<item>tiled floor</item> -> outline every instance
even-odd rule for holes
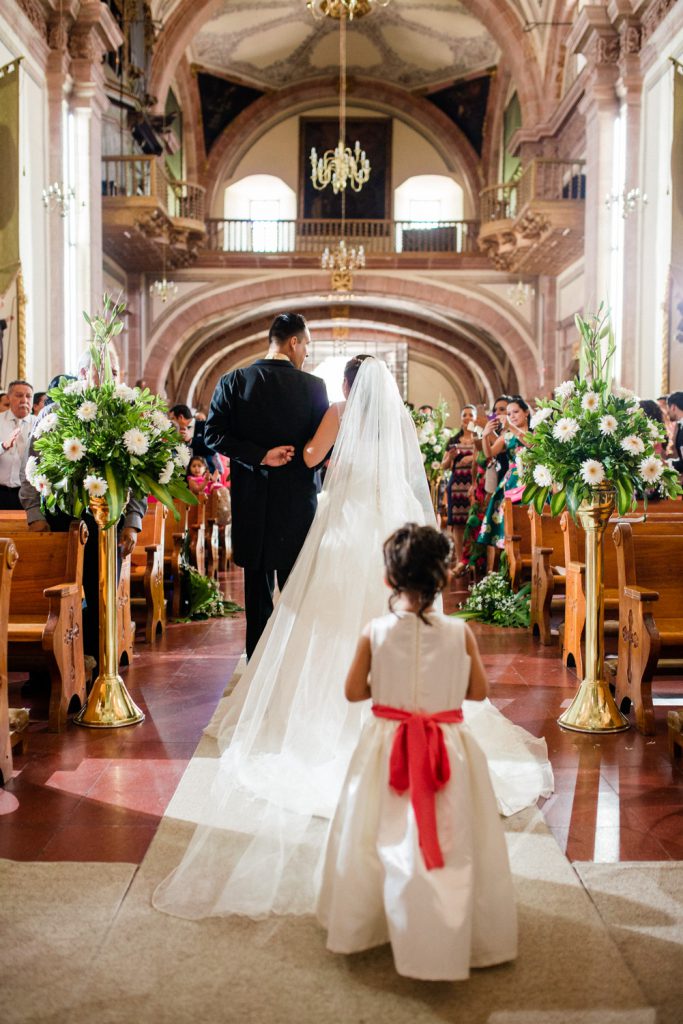
[[[147,716],[142,725],[114,730],[92,730],[70,725],[61,736],[46,731],[47,706],[40,694],[22,693],[20,677],[14,677],[10,690],[11,706],[30,706],[36,719],[30,726],[27,754],[15,756],[15,776],[0,794],[0,856],[29,861],[88,860],[140,862],[152,840],[159,821],[243,649],[244,624],[242,615],[232,619],[169,626],[164,640],[150,649],[139,642],[133,664],[122,673],[130,693]],[[570,859],[603,861],[683,859],[683,771],[672,769],[666,745],[666,703],[657,706],[657,736],[644,737],[634,730],[600,738],[560,730],[556,719],[576,691],[576,674],[562,667],[556,647],[544,648],[525,631],[475,625],[489,676],[492,699],[506,715],[535,734],[546,737],[555,774],[556,792],[541,808],[551,829]],[[679,675],[660,681],[654,690],[667,701],[683,699],[683,678]],[[240,599],[240,574],[235,573],[226,581],[233,597]],[[453,608],[461,596],[454,591],[447,596],[447,608]]]

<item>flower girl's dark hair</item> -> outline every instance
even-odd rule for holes
[[[389,604],[392,611],[396,599],[401,591],[413,591],[420,595],[419,617],[426,623],[424,611],[432,604],[437,593],[443,589],[448,579],[448,569],[451,553],[451,543],[444,534],[429,526],[420,526],[414,523],[408,523],[394,532],[384,543],[383,550],[387,580],[392,589],[392,595]]]

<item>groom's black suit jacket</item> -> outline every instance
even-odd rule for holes
[[[302,457],[303,445],[313,436],[329,404],[325,384],[321,379],[297,369],[287,360],[260,359],[248,367],[225,374],[217,385],[206,422],[205,441],[212,448],[231,459],[232,534],[233,556],[236,563],[246,568],[276,569],[293,563],[303,543],[315,513],[317,500],[313,470],[306,466]],[[268,468],[260,465],[267,451],[280,445],[293,445],[297,451],[287,466]]]

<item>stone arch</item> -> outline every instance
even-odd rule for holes
[[[198,332],[224,321],[229,323],[239,316],[244,337],[248,332],[249,321],[258,326],[263,315],[297,303],[310,307],[318,296],[327,292],[327,276],[319,272],[303,272],[290,276],[254,280],[248,283],[235,282],[228,285],[212,284],[198,291],[190,292],[176,302],[153,327],[144,373],[153,388],[161,392],[176,357]],[[456,331],[458,322],[469,331],[474,344],[477,337],[494,339],[504,349],[522,393],[533,394],[539,379],[539,355],[534,345],[532,334],[511,310],[506,314],[494,296],[455,281],[451,285],[425,280],[369,272],[358,276],[354,285],[354,294],[360,300],[396,304],[404,308],[431,310],[434,320]]]

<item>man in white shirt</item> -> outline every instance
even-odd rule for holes
[[[20,474],[21,466],[28,448],[29,440],[36,417],[31,413],[33,390],[32,385],[23,380],[15,380],[8,385],[9,409],[0,415],[0,509],[20,510],[22,506],[19,500]]]

